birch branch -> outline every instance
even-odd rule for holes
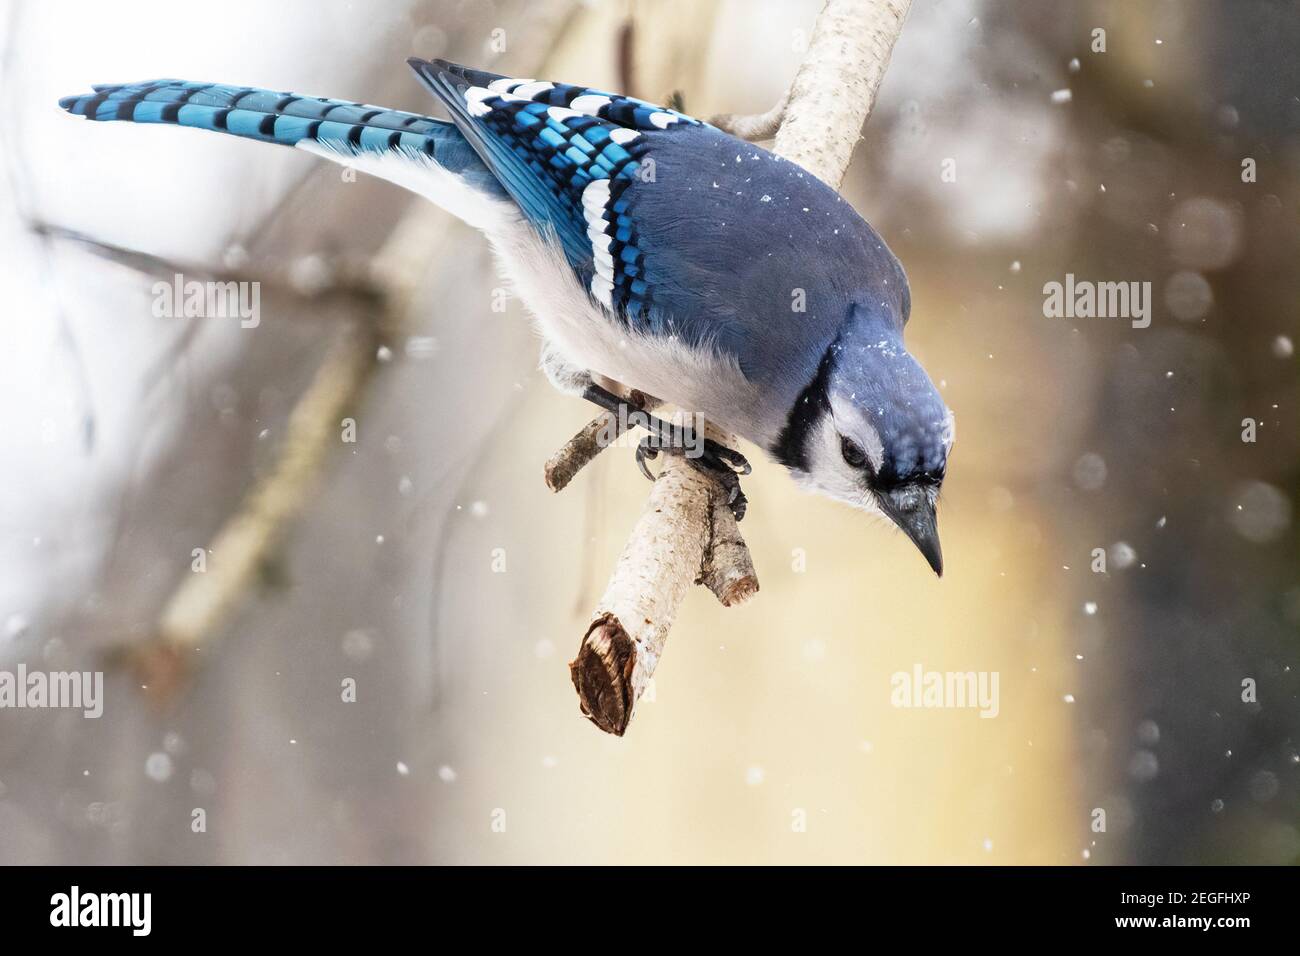
[[[777,134],[773,151],[809,171],[835,189],[840,185],[875,99],[912,0],[829,0],[818,17],[805,58],[793,81],[784,120]]]
[[[726,607],[741,603],[759,590],[749,551],[728,506],[721,482],[695,469],[681,456],[669,456],[612,574],[570,669],[583,714],[605,732],[623,735],[664,651],[667,635],[692,581],[708,586]],[[714,124],[757,138],[777,123],[775,152],[836,187],[841,183],[912,0],[828,0],[817,20],[807,54],[786,97],[772,111],[757,117],[715,116]],[[569,478],[599,451],[598,447],[566,474]]]

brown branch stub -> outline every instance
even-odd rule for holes
[[[606,613],[593,621],[573,662],[569,665],[571,678],[578,693],[581,712],[606,733],[622,736],[629,722],[635,701],[632,697],[631,678],[636,652],[635,643],[617,619]]]
[[[775,105],[763,114],[717,114],[708,120],[709,124],[736,137],[750,141],[766,140],[774,137],[782,125],[791,95],[788,88]]]
[[[611,412],[603,412],[587,424],[551,457],[544,466],[544,478],[548,488],[555,492],[563,490],[581,470],[606,448],[613,444],[628,430],[629,420],[618,416]],[[628,403],[637,410],[649,410],[658,405],[658,400],[632,389],[628,394]]]
[[[558,450],[544,465],[544,477],[548,488],[555,492],[563,490],[584,466],[592,461],[608,444],[607,438],[617,438],[623,431],[617,416],[610,412],[604,412],[586,425]]]

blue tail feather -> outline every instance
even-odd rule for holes
[[[63,97],[58,104],[65,110],[92,120],[171,124],[226,133],[245,138],[291,146],[307,140],[346,152],[424,154],[451,172],[464,176],[479,188],[502,192],[495,179],[453,124],[417,114],[358,103],[253,88],[170,79],[125,84],[96,84],[89,95]]]

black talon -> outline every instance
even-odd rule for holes
[[[704,468],[708,468],[711,474],[715,475],[726,490],[728,495],[727,502],[737,522],[742,521],[747,509],[747,499],[740,486],[739,479],[740,475],[735,471],[729,469],[722,471],[706,466],[698,466]]]
[[[654,460],[658,455],[658,450],[652,443],[653,436],[645,436],[639,442],[636,450],[635,457],[638,467],[643,475],[652,482],[656,480],[656,476],[651,472],[646,464],[647,460]]]
[[[752,467],[746,458],[741,453],[710,439],[704,439],[704,446],[705,453],[701,458],[711,458],[710,464],[717,471],[729,471],[742,476],[752,473]]]

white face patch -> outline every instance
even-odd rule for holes
[[[873,493],[866,488],[861,470],[853,468],[844,461],[840,445],[840,431],[827,414],[814,424],[807,440],[807,470],[792,469],[791,474],[798,485],[804,490],[826,496],[872,515],[890,520],[880,508]],[[927,484],[915,489],[914,493],[924,496],[932,509],[936,506],[939,490],[937,485]]]
[[[858,405],[842,397],[832,394],[830,398],[831,418],[838,434],[849,438],[863,448],[874,471],[879,472],[884,458],[883,444],[876,429]]]
[[[866,487],[862,470],[850,466],[844,459],[841,449],[841,433],[831,415],[823,415],[816,421],[807,437],[807,469],[792,471],[797,482],[803,487],[866,511],[879,514],[874,497]]]

